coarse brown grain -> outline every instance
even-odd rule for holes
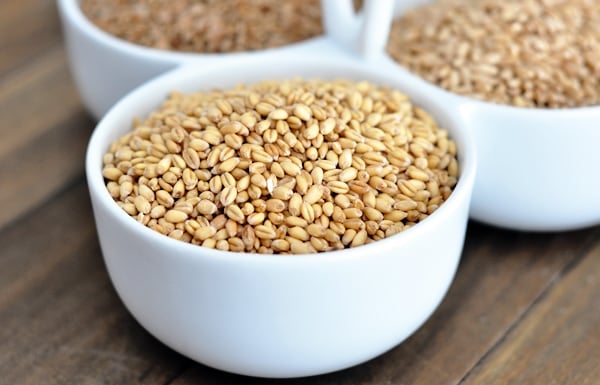
[[[405,95],[396,90],[364,82],[307,80],[296,79],[284,81],[268,81],[223,91],[217,90],[186,95],[173,92],[162,106],[143,120],[135,123],[132,131],[114,142],[103,159],[103,173],[109,193],[126,213],[153,230],[179,240],[221,250],[267,253],[312,253],[359,246],[388,237],[412,226],[434,212],[448,197],[457,182],[459,169],[456,145],[426,112],[412,105]],[[225,139],[230,135],[240,135],[235,143]]]
[[[500,104],[536,108],[568,108],[600,104],[600,0],[437,0],[431,4],[413,9],[394,22],[388,45],[388,52],[399,63],[425,79],[455,93]]]
[[[288,0],[284,1],[264,0],[81,0],[80,5],[84,14],[99,28],[117,37],[140,45],[167,50],[204,53],[219,53],[266,49],[299,42],[322,34],[320,0]],[[222,113],[226,115],[231,114],[232,106],[220,103],[215,106]],[[182,123],[182,128],[191,128],[188,121]],[[212,112],[218,114],[217,110]]]

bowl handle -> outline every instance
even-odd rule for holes
[[[365,0],[361,13],[355,14],[352,0],[322,0],[322,6],[323,20],[326,34],[340,45],[367,60],[379,57],[384,54],[393,17],[394,5],[394,0]]]

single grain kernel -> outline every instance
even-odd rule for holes
[[[316,252],[315,248],[310,244],[312,243],[305,242],[302,242],[298,243],[292,243],[291,246],[291,250],[293,254],[307,254],[314,253]]]
[[[337,194],[345,194],[349,192],[350,190],[348,184],[342,181],[332,181],[327,183],[327,187],[329,188],[331,192],[333,192]]]
[[[239,223],[243,223],[245,219],[244,215],[240,207],[236,205],[233,204],[228,206],[225,209],[225,215],[230,218],[230,219]]]
[[[323,195],[323,191],[320,185],[312,185],[308,190],[303,199],[305,203],[311,204],[315,203],[319,201]]]
[[[276,237],[275,230],[271,227],[264,225],[260,225],[256,226],[254,231],[256,236],[261,239],[275,239]]]
[[[272,197],[281,200],[286,201],[288,200],[293,196],[294,192],[290,187],[285,185],[281,185],[274,188],[272,193]]]
[[[237,190],[235,186],[227,186],[221,191],[220,196],[220,202],[223,207],[226,207],[232,204],[236,201],[237,195]]]
[[[307,106],[303,104],[296,104],[298,105],[294,106],[293,113],[295,116],[304,121],[309,121],[312,117],[312,110]]]
[[[168,222],[173,223],[181,223],[185,221],[188,217],[189,216],[185,213],[181,211],[175,209],[171,209],[166,212],[164,217]]]
[[[259,213],[254,213],[250,214],[247,218],[247,223],[253,226],[255,226],[264,222],[265,218],[266,217],[264,212],[257,212]]]
[[[105,167],[102,172],[103,176],[105,179],[113,181],[117,181],[123,174],[123,172],[117,168],[113,167]]]
[[[212,237],[216,234],[217,230],[213,227],[209,225],[210,226],[204,226],[197,229],[194,233],[194,238],[196,238],[202,241],[204,241]]]
[[[288,234],[292,237],[299,240],[303,241],[307,241],[311,238],[309,234],[304,228],[300,227],[292,227],[288,229]]]

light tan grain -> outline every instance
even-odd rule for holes
[[[153,113],[122,140],[115,142],[103,158],[107,189],[123,210],[143,224],[161,233],[183,241],[223,250],[271,253],[311,253],[358,246],[378,240],[414,225],[438,208],[450,194],[458,179],[459,171],[456,146],[430,115],[411,105],[407,97],[394,90],[374,86],[367,83],[307,81],[297,79],[283,82],[268,81],[231,90],[185,95],[175,92],[157,112]]]
[[[570,108],[600,104],[600,2],[587,0],[552,1],[546,0],[499,1],[493,0],[439,0],[412,10],[394,22],[388,45],[388,52],[399,63],[425,79],[455,93],[496,103],[532,108]],[[427,123],[431,119],[420,113],[420,119]],[[416,153],[421,147],[415,146]]]

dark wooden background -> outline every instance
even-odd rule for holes
[[[155,340],[132,319],[115,294],[104,267],[97,240],[84,176],[83,155],[94,123],[82,107],[68,71],[55,2],[48,0],[1,0],[0,13],[0,384],[91,384],[193,384],[282,383],[303,385],[346,384],[479,384],[600,385],[600,227],[566,233],[534,234],[506,231],[471,223],[459,272],[447,296],[430,320],[411,338],[393,350],[365,364],[341,372],[309,378],[282,381],[247,378],[216,371],[186,359]]]

